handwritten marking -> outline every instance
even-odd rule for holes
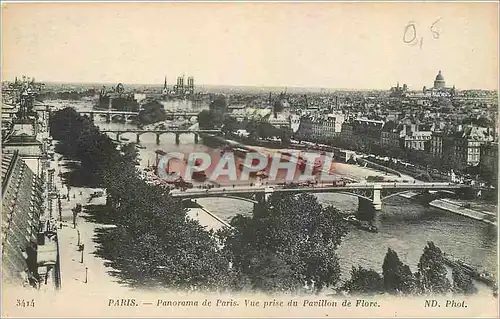
[[[405,28],[403,37],[403,41],[408,44],[412,43],[416,38],[417,34],[415,23],[412,21],[410,21],[408,25]],[[413,37],[408,41],[406,37],[408,33],[408,31],[410,27],[413,29]]]
[[[434,22],[430,27],[430,29],[432,33],[433,38],[435,39],[439,39],[440,35],[439,32],[435,31],[434,28],[437,23],[440,22],[441,18],[441,17],[439,18],[435,21]]]
[[[405,26],[403,36],[403,42],[410,45],[419,45],[420,49],[422,49],[424,40],[423,36],[418,37],[417,30],[417,25],[415,21],[409,21],[407,25]],[[429,28],[433,39],[436,40],[440,38],[440,33],[435,28],[442,18],[440,17],[431,24]]]

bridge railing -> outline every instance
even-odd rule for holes
[[[278,185],[246,186],[226,186],[222,185],[218,187],[208,188],[194,188],[183,190],[176,189],[171,191],[171,194],[175,197],[189,197],[190,195],[211,194],[235,194],[249,192],[249,193],[256,192],[265,192],[271,187],[273,191],[288,192],[300,191],[313,192],[361,190],[384,189],[388,190],[393,189],[405,190],[412,191],[410,190],[443,189],[458,189],[466,186],[461,184],[441,183],[413,184],[405,183],[385,183],[369,184],[365,183],[361,184],[353,184],[355,183],[342,186],[325,185],[317,186],[312,185],[292,188]]]

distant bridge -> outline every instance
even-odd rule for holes
[[[147,133],[154,133],[156,136],[156,142],[159,146],[160,142],[160,136],[164,134],[174,133],[176,137],[176,144],[180,144],[180,134],[194,134],[195,143],[198,143],[199,139],[199,133],[215,134],[219,134],[222,132],[219,130],[205,130],[201,129],[197,130],[181,129],[177,129],[173,128],[171,129],[139,129],[135,130],[133,129],[121,130],[117,129],[105,130],[101,130],[101,132],[106,133],[112,133],[116,134],[116,140],[119,141],[121,135],[125,133],[131,133],[136,134],[136,143],[140,143],[140,135]]]
[[[253,194],[258,202],[266,195],[277,192],[286,193],[341,193],[351,195],[371,202],[376,210],[381,210],[382,201],[400,194],[412,191],[425,191],[434,190],[452,193],[458,189],[466,188],[471,186],[451,183],[406,183],[398,182],[394,183],[388,182],[381,182],[379,183],[353,183],[342,186],[333,186],[330,184],[307,186],[289,187],[275,185],[248,186],[230,186],[205,189],[194,188],[183,190],[173,189],[170,194],[174,197],[189,199],[212,197],[227,197],[234,198],[243,197],[240,199],[248,201],[248,195]]]
[[[139,115],[139,111],[121,111],[109,109],[107,110],[79,110],[78,113],[85,115],[89,115],[92,121],[96,115],[106,115],[106,121],[108,124],[111,120],[111,118],[117,116],[122,117],[126,120],[136,119]],[[166,109],[166,118],[183,118],[188,119],[198,115],[198,112],[190,111],[176,111],[172,112]]]

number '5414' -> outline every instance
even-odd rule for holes
[[[34,299],[29,300],[21,299],[17,299],[16,302],[16,307],[20,307],[24,308],[29,307],[35,307],[35,303]]]

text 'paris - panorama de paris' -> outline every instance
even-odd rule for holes
[[[342,301],[323,299],[316,300],[302,299],[291,299],[287,301],[276,299],[266,299],[262,300],[252,299],[237,300],[231,299],[221,299],[211,300],[207,299],[201,300],[173,300],[157,299],[157,302],[147,301],[143,301],[142,305],[161,307],[249,307],[269,309],[270,308],[295,307],[317,307],[315,308],[334,307],[380,307],[380,305],[377,301],[361,299],[351,300],[346,299]],[[141,303],[134,299],[109,299],[108,306],[115,307],[139,306]]]

